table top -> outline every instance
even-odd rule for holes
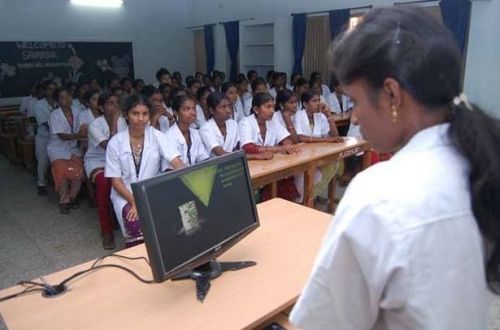
[[[288,168],[317,160],[333,154],[339,154],[344,157],[358,153],[369,148],[368,142],[351,137],[347,137],[344,143],[328,143],[330,142],[312,143],[306,144],[304,143],[297,145],[300,150],[300,152],[294,155],[284,154],[275,154],[272,160],[248,160],[250,176],[253,179],[265,176]],[[347,153],[345,155],[341,153]]]
[[[0,303],[0,311],[9,329],[82,329],[97,328],[108,329],[116,327],[123,329],[235,329],[252,328],[275,315],[295,302],[308,277],[323,237],[331,220],[331,215],[279,199],[274,199],[257,206],[261,226],[220,257],[219,261],[238,261],[251,260],[257,262],[257,266],[233,272],[228,272],[214,280],[204,303],[197,302],[195,295],[195,285],[193,281],[170,281],[149,285],[141,283],[124,271],[112,268],[102,269],[84,276],[70,283],[68,292],[56,298],[42,298],[38,292]],[[151,270],[144,262],[107,258],[104,263],[120,264],[132,269],[143,277],[151,278]],[[88,268],[91,261],[44,277],[50,283],[57,283],[77,271]],[[146,255],[144,244],[119,252],[128,256]],[[20,291],[21,287],[17,286],[0,292],[1,297]]]

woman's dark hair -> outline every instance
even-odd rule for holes
[[[165,68],[160,68],[156,73],[156,78],[159,83],[160,81],[162,76],[166,75],[170,75],[170,72]]]
[[[203,96],[204,95],[208,92],[209,93],[211,93],[211,91],[209,87],[208,86],[204,86],[199,88],[196,94],[196,100],[199,101],[200,101]]]
[[[150,114],[152,109],[151,105],[147,99],[146,99],[141,95],[132,95],[126,98],[124,105],[124,113],[127,114],[130,110],[139,105],[143,105],[147,107]]]
[[[210,94],[207,99],[207,103],[209,110],[216,111],[215,110],[215,109],[221,102],[221,101],[225,99],[228,100],[227,96],[224,93],[220,92],[214,92]],[[213,117],[211,112],[209,111],[209,116],[210,118]]]
[[[142,79],[135,79],[132,83],[132,87],[135,89],[140,84],[144,84],[144,80]]]
[[[172,100],[171,105],[173,110],[177,112],[179,111],[183,103],[187,101],[188,100],[195,102],[195,101],[191,96],[187,95],[178,95],[180,96],[175,96]]]
[[[258,77],[251,83],[251,88],[253,93],[254,91],[254,94],[256,90],[259,85],[267,85],[267,82],[262,78]]]
[[[296,83],[294,85],[294,90],[295,90],[300,87],[304,85],[309,85],[309,83],[306,79],[301,77],[302,78],[297,79]]]
[[[47,89],[50,85],[55,86],[56,86],[55,82],[52,80],[48,79],[43,81],[42,82],[42,87],[43,91],[46,91]]]
[[[265,92],[263,93],[257,93],[257,94],[253,96],[252,103],[251,113],[255,114],[256,113],[252,110],[256,107],[259,107],[266,103],[272,101],[270,102],[274,101],[274,98],[269,93]]]
[[[154,86],[152,85],[148,85],[144,87],[141,92],[143,96],[147,98],[148,100],[152,95],[156,94],[160,94],[160,90]]]
[[[236,85],[232,82],[226,82],[222,84],[221,90],[224,94],[225,93],[232,87],[236,88]]]
[[[89,90],[83,94],[83,100],[85,103],[89,103],[92,97],[97,94],[100,95],[100,91],[96,89],[92,89],[94,90]],[[100,101],[100,96],[99,99]],[[101,105],[100,103],[99,105]]]
[[[386,78],[393,78],[418,102],[433,112],[443,111],[448,117],[450,124],[448,134],[452,144],[470,165],[469,181],[472,209],[479,229],[484,238],[486,255],[486,279],[491,290],[498,294],[500,289],[500,150],[497,144],[500,139],[500,122],[485,114],[482,110],[463,101],[452,102],[461,92],[461,75],[462,63],[458,47],[451,33],[442,25],[421,9],[407,6],[397,6],[392,8],[376,9],[369,12],[354,30],[337,38],[332,51],[333,67],[341,84],[345,86],[361,78],[371,88],[374,100],[376,100],[377,91],[381,89]]]
[[[111,97],[115,96],[116,98],[116,95],[112,93],[106,92],[103,93],[99,95],[98,103],[99,107],[103,107],[103,109],[105,104]],[[90,91],[84,95],[86,95],[90,94],[89,100],[94,94],[95,96],[95,91],[94,89],[94,93],[90,93],[92,91]]]
[[[188,80],[186,77],[187,82],[186,85],[186,86],[188,89],[192,87],[194,85],[198,83],[198,84],[202,84],[199,81],[193,78]],[[187,77],[191,77],[193,76],[189,76]]]
[[[249,70],[247,73],[247,77],[250,81],[250,77],[253,75],[258,75],[257,71],[255,70]]]
[[[305,108],[305,104],[311,100],[314,96],[319,96],[320,94],[310,89],[306,91],[301,95],[301,102],[304,110]]]
[[[294,92],[288,89],[284,89],[280,91],[279,91],[276,97],[276,102],[275,109],[278,111],[284,110],[281,108],[281,104],[283,104],[287,102],[293,97],[295,96]]]

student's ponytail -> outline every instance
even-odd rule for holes
[[[464,100],[457,104],[453,104],[450,119],[450,127],[448,132],[451,143],[470,164],[469,183],[472,208],[480,231],[485,239],[486,265],[487,282],[494,292],[500,293],[500,145],[500,122],[489,116],[477,107],[469,104]]]

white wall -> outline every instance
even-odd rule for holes
[[[177,70],[182,72],[184,76],[192,71],[194,62],[193,40],[192,31],[187,30],[188,20],[188,4],[182,0],[170,1],[148,0],[126,0],[123,6],[117,9],[106,9],[76,6],[71,4],[69,0],[0,0],[0,40],[7,41],[131,41],[133,44],[135,76],[145,79],[146,83],[155,81],[155,73],[158,68],[164,66],[172,71]]]
[[[394,5],[395,0],[379,0],[375,1],[357,0],[317,0],[313,1],[295,0],[254,0],[250,1],[242,0],[189,0],[189,18],[190,24],[194,25],[248,18],[268,19],[272,21],[278,21],[281,27],[276,33],[275,40],[282,40],[283,47],[279,55],[275,59],[275,65],[277,70],[290,72],[293,61],[291,18],[290,14],[295,13],[358,7],[372,4],[377,7]],[[481,106],[494,115],[500,117],[500,75],[494,75],[495,71],[500,65],[500,43],[496,36],[500,30],[500,21],[497,17],[500,13],[500,0],[486,0],[484,1],[473,1],[470,34],[464,88],[470,99]],[[215,54],[223,54],[228,51],[224,48],[218,50]],[[217,44],[216,47],[225,47],[225,44]]]

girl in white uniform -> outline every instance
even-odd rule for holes
[[[330,142],[335,143],[343,143],[343,139],[339,136],[334,119],[329,108],[324,104],[320,102],[320,95],[316,92],[310,90],[302,93],[302,103],[305,108],[296,112],[295,119],[295,125],[299,141],[306,143]],[[314,196],[317,196],[326,191],[327,186],[337,173],[341,163],[335,162],[316,171],[314,179]],[[302,195],[303,189],[303,176],[296,176],[296,185]]]
[[[238,122],[245,117],[244,107],[240,101],[238,96],[238,92],[235,84],[231,82],[227,82],[222,85],[222,93],[224,93],[231,103],[232,108],[231,111],[231,118],[237,122]]]
[[[56,109],[50,114],[49,127],[50,125],[50,139],[47,148],[47,154],[52,165],[51,168],[56,190],[59,195],[59,204],[60,212],[64,214],[70,213],[70,208],[79,208],[77,198],[83,178],[83,166],[80,148],[78,146],[78,141],[86,136],[87,130],[77,128],[77,117],[80,111],[72,106],[72,98],[68,89],[64,88],[59,88],[54,94],[60,107]]]
[[[38,181],[37,179],[38,193],[40,196],[44,196],[48,194],[47,189],[47,172],[49,164],[49,160],[47,154],[47,147],[50,136],[49,121],[50,115],[57,106],[57,103],[53,96],[56,87],[53,81],[47,80],[42,83],[42,87],[45,97],[37,102],[34,109],[34,114],[37,125],[37,132],[35,138],[35,144],[37,165],[37,169]]]
[[[209,151],[211,157],[218,156],[235,151],[239,145],[238,125],[236,121],[231,118],[231,103],[225,94],[216,92],[209,95],[207,101],[210,113],[212,117],[200,130],[200,134],[207,151]]]
[[[283,127],[272,120],[274,114],[275,108],[274,100],[269,93],[259,93],[254,96],[253,101],[252,113],[240,121],[239,126],[240,143],[242,148],[247,154],[249,159],[272,159],[275,153],[279,153],[296,154],[299,150],[293,143],[290,137],[290,133]],[[292,200],[298,197],[298,192],[292,180],[286,179],[278,182],[278,196],[285,199]],[[269,189],[263,189],[262,194],[262,200],[266,200],[271,197]]]
[[[121,113],[119,105],[119,97],[109,93],[104,93],[99,96],[98,103],[99,108],[103,115],[96,119],[89,125],[88,132],[88,149],[84,157],[84,164],[86,175],[90,183],[94,185],[103,245],[104,249],[114,249],[113,220],[111,213],[111,204],[110,200],[111,184],[111,180],[103,175],[106,161],[106,153],[107,145],[111,137],[122,131],[127,130],[127,124]]]
[[[251,84],[252,95],[245,100],[244,108],[244,112],[245,116],[249,116],[252,110],[253,98],[254,95],[258,93],[264,93],[268,92],[267,84],[265,80],[259,77],[254,80]]]
[[[172,102],[172,106],[177,119],[177,122],[167,131],[166,138],[172,145],[180,156],[183,163],[187,166],[193,165],[208,158],[209,156],[207,151],[200,136],[199,131],[191,126],[196,120],[195,101],[190,97],[186,95],[182,95],[174,98]]]
[[[100,92],[97,90],[93,90],[91,91],[86,91],[82,98],[83,104],[85,106],[84,110],[79,111],[77,122],[77,128],[84,130],[83,134],[87,135],[86,132],[88,132],[88,126],[97,118],[102,114],[99,108],[98,101]],[[81,144],[84,155],[88,147],[88,142],[87,138],[81,139]],[[72,107],[77,109],[80,107],[76,106],[74,101]]]
[[[208,96],[211,92],[209,87],[202,87],[198,89],[196,96],[196,120],[191,126],[198,129],[202,127],[206,123],[210,116],[208,109],[207,100]]]
[[[136,245],[143,241],[143,237],[135,203],[131,188],[131,183],[146,179],[160,174],[162,169],[162,162],[167,162],[175,169],[183,166],[178,153],[172,145],[164,137],[162,133],[149,125],[150,113],[150,107],[140,95],[133,95],[126,100],[125,111],[129,126],[128,130],[122,131],[113,136],[107,145],[106,154],[105,177],[111,178],[112,187],[111,198],[116,216],[120,224],[125,240],[126,247]]]
[[[291,314],[291,320],[301,329],[449,329],[462,330],[487,328],[489,288],[497,294],[500,290],[500,239],[498,235],[500,214],[500,175],[499,122],[468,102],[461,90],[462,61],[454,36],[433,17],[417,7],[396,6],[371,10],[357,27],[337,39],[332,53],[333,67],[346,93],[354,102],[353,115],[363,135],[378,152],[399,151],[388,161],[379,163],[358,174],[347,189],[324,240],[310,278]]]
[[[276,125],[280,125],[286,129],[290,134],[291,139],[295,144],[299,142],[297,133],[294,122],[295,118],[295,114],[297,111],[297,98],[292,90],[284,89],[277,94],[276,101],[276,110],[273,116],[273,120]]]
[[[149,85],[144,87],[143,92],[144,97],[146,97],[152,108],[152,112],[150,118],[150,125],[155,128],[162,132],[166,132],[174,122],[173,116],[170,116],[163,102],[163,97],[159,89],[151,85]]]

